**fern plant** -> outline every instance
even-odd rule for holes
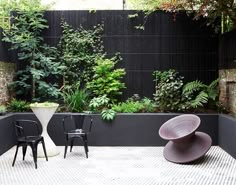
[[[219,92],[218,87],[218,83],[219,79],[217,79],[213,81],[208,85],[207,85],[198,80],[193,81],[188,83],[184,85],[182,92],[182,102],[184,99],[186,109],[190,109],[192,108],[196,109],[200,107],[204,107],[207,103],[208,104],[212,102],[216,102],[214,103],[215,105],[217,104],[216,99],[218,96]]]

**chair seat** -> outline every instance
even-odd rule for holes
[[[73,134],[77,134],[82,135],[86,134],[84,130],[82,129],[74,129],[76,130],[71,130],[66,133],[70,135]]]
[[[19,142],[29,142],[27,143],[33,142],[31,143],[42,140],[43,137],[41,136],[28,136],[26,137],[21,137],[17,139]]]

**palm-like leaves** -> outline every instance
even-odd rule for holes
[[[207,85],[198,80],[193,81],[188,83],[185,85],[184,86],[182,92],[182,96],[187,98],[189,101],[188,103],[191,108],[195,108],[202,107],[210,101],[208,100],[212,100],[215,101],[218,96],[218,83],[219,79],[215,79],[217,80],[212,81],[210,85]]]

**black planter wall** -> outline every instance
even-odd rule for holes
[[[2,154],[11,148],[15,144],[16,140],[15,134],[15,130],[14,130],[12,122],[13,122],[13,116],[11,115],[7,115],[9,116],[3,116],[5,117],[0,116],[0,155]]]
[[[226,115],[220,115],[219,118],[219,134],[218,136],[219,146],[225,150],[228,153],[235,158],[236,158],[236,143],[235,145],[236,137],[236,119],[230,116]]]
[[[180,114],[151,114],[118,114],[114,121],[110,123],[105,122],[101,120],[100,115],[93,115],[94,123],[92,128],[92,132],[89,136],[89,145],[94,146],[164,146],[167,141],[161,139],[158,133],[159,128],[164,122],[173,117]],[[38,120],[33,113],[16,113],[16,114],[0,119],[0,155],[12,147],[15,143],[15,137],[12,122],[18,119],[27,119]],[[218,114],[200,114],[201,124],[198,130],[208,133],[212,137],[213,145],[218,145]],[[64,146],[64,137],[62,125],[62,118],[68,114],[64,113],[60,113],[54,115],[48,125],[47,132],[48,130],[49,135],[57,146]],[[85,124],[89,122],[89,118],[85,119]],[[75,119],[77,114],[75,112]]]

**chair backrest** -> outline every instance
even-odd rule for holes
[[[22,120],[17,120],[14,122],[13,123],[15,128],[16,136],[19,137],[35,136],[39,136],[40,134],[40,124],[38,122],[31,120],[26,120],[20,119]]]
[[[86,126],[88,126],[84,124],[85,122],[85,117],[89,115],[86,114],[81,114],[77,115],[68,115],[64,117],[63,117],[62,121],[64,132],[66,132],[70,130],[78,129],[82,129],[86,131],[86,132],[90,132],[92,127],[92,121],[93,121],[91,116],[89,114],[90,118],[90,123],[87,128]]]

